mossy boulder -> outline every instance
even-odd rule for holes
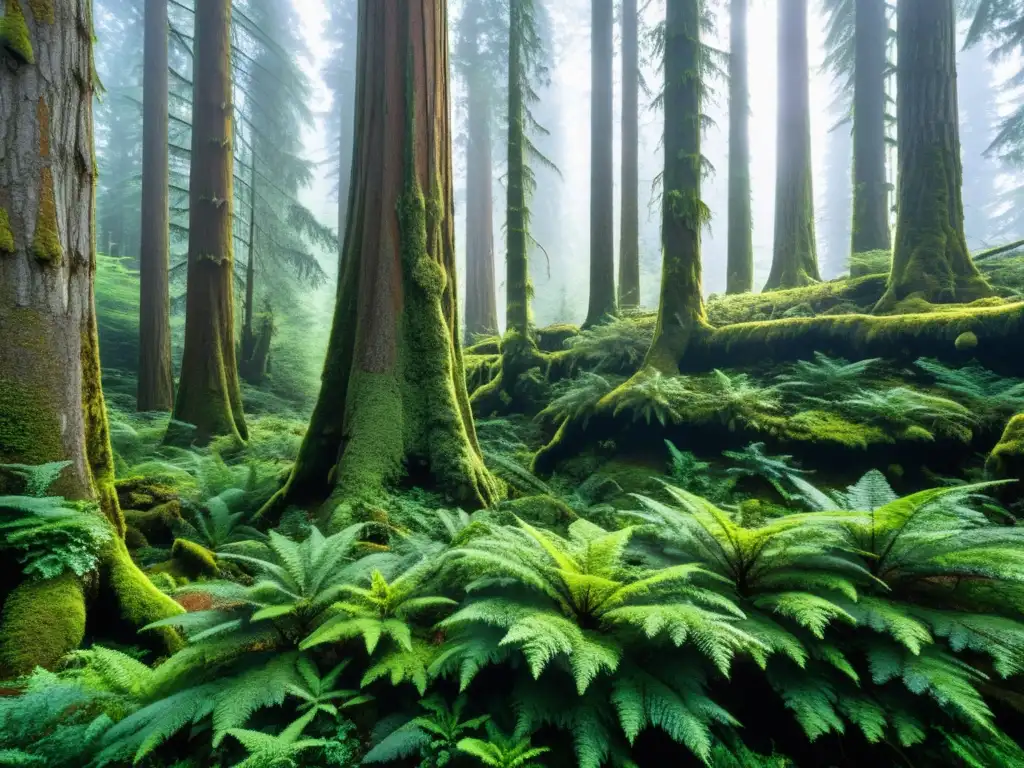
[[[1024,479],[1024,413],[1012,417],[1006,426],[998,444],[993,448],[986,461],[985,467],[986,473],[990,478],[1000,480],[1016,480],[1017,482],[1003,490],[1004,495],[1019,498],[1021,494],[1020,484]]]
[[[156,481],[151,478],[136,476],[115,481],[115,487],[121,508],[145,511],[166,503],[179,500],[179,493],[170,485]]]
[[[125,509],[124,515],[127,526],[136,530],[153,546],[160,547],[170,547],[174,541],[176,533],[184,522],[181,512],[181,505],[179,501],[173,500],[147,510]]]
[[[557,352],[565,349],[565,342],[579,334],[580,330],[577,326],[570,324],[558,324],[536,329],[537,347],[543,352]]]
[[[79,646],[85,636],[86,610],[82,584],[74,574],[66,573],[58,578],[24,582],[11,592],[4,603],[0,623],[0,679],[9,679],[28,674],[37,666],[52,670],[65,655]]]
[[[176,583],[186,583],[195,579],[208,578],[215,578],[220,575],[220,570],[213,552],[199,544],[186,539],[179,538],[175,540],[172,546],[170,559],[151,568],[148,573],[153,579],[160,578],[165,575],[172,577]]]
[[[531,524],[556,529],[563,529],[576,519],[577,515],[565,502],[551,495],[536,495],[505,501],[487,515],[500,524],[515,524],[517,518]]]

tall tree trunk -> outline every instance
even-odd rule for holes
[[[355,80],[353,71],[343,67],[342,76],[346,85],[341,92],[347,95],[347,101],[340,105],[342,113],[339,135],[340,139],[339,156],[339,213],[338,234],[339,244],[344,242],[350,193],[353,158],[353,116]],[[354,67],[355,50],[346,53],[346,62]],[[347,51],[353,46],[345,46]],[[341,255],[341,250],[339,250],[339,260]]]
[[[530,313],[529,278],[527,240],[527,202],[525,182],[525,153],[524,138],[525,124],[523,42],[521,31],[523,24],[523,0],[511,0],[508,68],[508,109],[506,235],[506,330],[525,339],[529,335]],[[506,383],[510,386],[515,382],[512,376]]]
[[[845,272],[850,262],[853,192],[851,183],[853,152],[853,140],[851,128],[847,123],[833,127],[826,140],[824,228],[820,234],[824,255],[820,260],[819,269],[824,280],[830,280]]]
[[[256,170],[256,156],[254,148],[250,158],[249,203],[249,217],[248,250],[246,268],[245,293],[241,341],[241,356],[243,364],[251,358],[255,344],[253,325],[255,289],[256,235],[256,206],[257,198],[256,185],[257,181]]]
[[[897,26],[898,61],[897,65],[898,177],[898,210],[893,262],[887,290],[878,306],[885,311],[910,296],[938,303],[964,302],[990,295],[992,290],[981,276],[970,257],[965,239],[955,57],[956,41],[953,0],[899,0]]]
[[[589,304],[585,327],[600,323],[616,312],[613,209],[613,93],[613,0],[592,0],[591,91],[590,269]]]
[[[660,303],[654,339],[644,365],[667,374],[678,373],[680,361],[693,335],[706,329],[705,311],[702,294],[701,229],[708,220],[709,213],[701,198],[701,167],[700,24],[700,0],[668,0],[666,14],[664,113],[664,189],[662,211],[663,260]]]
[[[777,156],[773,261],[765,290],[802,286],[820,280],[816,250],[812,172],[807,21],[807,0],[778,0],[778,99]]]
[[[749,131],[748,23],[748,0],[730,0],[729,119],[729,152],[727,294],[733,294],[753,291],[753,261]]]
[[[999,164],[995,159],[986,156],[986,152],[995,136],[994,119],[998,113],[998,95],[993,88],[993,75],[986,46],[980,43],[958,53],[958,82],[964,82],[970,86],[960,97],[960,121],[964,175],[963,195],[965,214],[964,225],[969,251],[981,250],[990,243],[989,237],[993,234],[992,209],[998,187]]]
[[[887,50],[889,30],[885,0],[858,0],[855,5],[855,58],[853,131],[854,139],[852,253],[890,249],[889,196],[886,175],[886,129],[885,125]]]
[[[619,305],[627,308],[638,307],[640,298],[639,241],[639,178],[638,161],[639,139],[639,66],[638,15],[637,0],[622,0],[622,37],[621,198],[621,220],[619,266]]]
[[[491,104],[486,82],[472,72],[468,79],[468,141],[466,194],[467,198],[466,217],[466,341],[468,345],[478,335],[496,333],[498,329],[494,253],[491,132]]]
[[[195,71],[203,76],[194,77],[189,206],[189,237],[185,337],[181,374],[173,419],[195,426],[195,441],[203,445],[215,436],[231,436],[242,441],[247,438],[237,371],[234,337],[232,214],[233,200],[233,104],[231,82],[231,0],[197,0],[195,15]]]
[[[15,0],[6,4],[3,42],[8,58],[0,85],[0,260],[0,464],[38,464],[54,461],[70,462],[51,491],[71,499],[96,501],[116,533],[101,555],[98,599],[111,604],[110,616],[139,627],[181,609],[160,593],[132,563],[123,542],[125,526],[113,487],[114,473],[105,406],[101,386],[94,300],[95,248],[91,21],[87,2],[25,3]],[[81,642],[85,632],[86,598],[82,583],[70,572],[56,579],[22,582],[5,595],[0,624],[0,679],[30,672],[36,664],[51,667]],[[0,494],[22,492],[13,479],[0,477]]]
[[[499,487],[483,465],[467,396],[457,313],[448,78],[447,7],[445,0],[360,0],[356,119],[353,185],[338,298],[319,399],[289,482],[263,512],[271,516],[284,502],[323,499],[332,489],[335,514],[334,524],[342,524],[352,504],[377,503],[385,489],[409,475],[444,492],[455,503],[478,507],[495,501]]]
[[[174,400],[169,311],[169,213],[168,190],[169,178],[168,143],[168,13],[167,0],[146,0],[145,19],[143,106],[143,143],[140,264],[140,331],[137,403],[138,411],[171,411]]]

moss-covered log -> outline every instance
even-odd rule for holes
[[[92,120],[92,34],[88,3],[60,3],[39,14],[32,3],[23,19],[34,59],[9,68],[0,80],[0,154],[0,205],[6,212],[11,248],[0,255],[0,464],[37,464],[52,461],[70,462],[51,491],[75,500],[95,500],[117,535],[100,560],[100,586],[94,590],[68,575],[53,581],[19,584],[6,596],[0,623],[0,678],[29,670],[36,664],[51,665],[83,638],[85,615],[109,605],[135,629],[181,609],[157,591],[131,561],[122,541],[125,525],[113,483],[113,459],[102,392],[94,302],[94,180]],[[11,490],[0,478],[0,493]],[[107,628],[101,621],[96,625],[101,636]]]
[[[262,513],[272,517],[287,503],[319,502],[329,496],[334,522],[340,525],[353,505],[378,502],[385,490],[409,476],[446,494],[451,501],[473,508],[494,503],[500,487],[483,465],[467,394],[456,299],[447,36],[447,3],[440,0],[364,3],[360,16],[353,184],[335,314],[318,403],[288,483]]]
[[[991,294],[991,289],[972,262],[965,238],[956,73],[956,25],[953,0],[902,0],[898,5],[897,29],[898,43],[897,88],[900,95],[897,106],[898,140],[898,213],[892,269],[888,289],[880,304],[885,309],[913,296],[937,303],[968,302]]]

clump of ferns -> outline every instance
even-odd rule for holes
[[[922,744],[931,731],[944,725],[972,733],[997,734],[984,693],[999,696],[999,682],[1024,672],[1024,534],[994,524],[971,507],[970,499],[991,484],[926,490],[904,498],[892,498],[870,510],[846,511],[840,503],[826,504],[828,511],[789,515],[750,529],[738,524],[728,513],[681,489],[668,488],[675,505],[639,496],[645,510],[634,516],[650,526],[643,532],[651,563],[695,563],[731,582],[724,595],[736,600],[747,617],[737,626],[758,640],[750,655],[765,671],[767,679],[811,740],[830,732],[843,733],[848,724],[859,728],[870,743],[885,742],[901,748]],[[865,487],[851,488],[846,501],[887,496]]]
[[[576,367],[598,372],[608,372],[626,375],[635,373],[640,367],[654,338],[654,316],[641,318],[617,318],[583,331],[565,342],[576,363]]]
[[[835,398],[854,393],[863,388],[870,374],[875,372],[881,362],[880,357],[851,362],[841,358],[832,358],[816,350],[813,360],[802,360],[788,366],[787,370],[776,376],[776,389],[782,392],[795,394],[802,397]]]
[[[465,691],[483,668],[493,665],[525,670],[516,694],[520,730],[529,733],[546,724],[571,732],[579,766],[596,768],[613,755],[628,755],[628,746],[646,726],[660,728],[703,759],[711,752],[711,728],[733,720],[705,694],[708,671],[727,676],[733,657],[758,642],[739,627],[743,614],[730,599],[706,585],[717,577],[694,563],[656,568],[638,566],[630,560],[628,546],[636,528],[607,531],[585,520],[576,520],[565,538],[520,521],[517,526],[490,526],[443,556],[456,581],[464,584],[468,599],[456,612],[437,625],[449,636],[431,667],[433,674],[455,676]]]
[[[555,424],[563,425],[570,422],[577,422],[585,427],[593,415],[597,412],[599,403],[622,383],[621,377],[609,376],[583,370],[576,378],[559,381],[552,389],[552,400],[538,415],[538,419],[546,419]]]
[[[978,365],[970,365],[959,368],[950,368],[933,359],[921,358],[914,364],[929,377],[938,388],[969,409],[980,421],[1001,423],[1024,409],[1024,380],[1004,377]]]

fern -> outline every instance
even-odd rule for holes
[[[802,360],[790,366],[789,371],[776,376],[777,388],[783,391],[792,391],[802,395],[808,395],[824,398],[837,398],[855,391],[861,388],[866,377],[880,362],[879,358],[866,359],[851,363],[842,359],[833,359],[820,352],[814,352],[814,361]]]
[[[553,387],[551,402],[538,414],[539,418],[547,417],[557,424],[568,420],[579,421],[584,427],[597,410],[598,403],[621,383],[621,379],[600,375],[594,372],[584,371],[578,377],[559,382]]]
[[[914,364],[933,378],[937,385],[985,421],[1004,420],[1024,409],[1024,380],[1005,378],[977,365],[968,366],[957,369],[950,368],[933,359],[922,358]]]
[[[616,318],[583,331],[566,342],[574,359],[584,364],[587,370],[598,372],[610,371],[621,374],[631,374],[639,368],[653,340],[654,330],[653,318]]]
[[[458,751],[475,758],[481,764],[490,768],[544,768],[541,764],[533,761],[550,750],[543,747],[533,747],[530,740],[506,736],[491,722],[486,722],[487,739],[463,738],[456,745]]]
[[[902,439],[934,441],[936,435],[949,437],[965,442],[970,442],[978,418],[968,408],[950,399],[906,387],[895,387],[885,390],[864,390],[843,400],[840,404],[840,411],[865,423],[878,425],[895,431]]]

